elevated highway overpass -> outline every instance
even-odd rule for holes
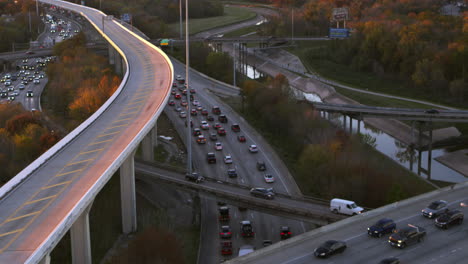
[[[277,193],[275,199],[269,200],[250,196],[250,186],[236,184],[206,177],[204,182],[198,183],[186,180],[184,174],[165,170],[158,168],[152,163],[139,161],[135,165],[135,172],[139,175],[141,180],[153,180],[175,185],[181,188],[202,193],[224,202],[242,207],[267,213],[313,223],[321,226],[344,219],[345,216],[333,214],[329,209],[329,205],[328,201],[317,199],[308,199],[300,197],[293,197],[287,194]]]
[[[43,3],[55,5],[79,13],[87,19],[112,46],[114,51],[119,57],[114,57],[114,63],[119,64],[125,74],[119,88],[99,110],[62,140],[17,175],[0,189],[0,263],[48,263],[50,259],[49,254],[66,232],[70,229],[72,246],[73,263],[91,263],[90,241],[88,213],[96,196],[114,173],[120,168],[122,201],[122,224],[124,234],[136,231],[136,218],[133,158],[137,146],[143,141],[143,156],[147,157],[151,156],[156,122],[168,100],[173,78],[173,67],[168,57],[148,42],[123,27],[100,11],[68,2],[49,0],[39,0]]]

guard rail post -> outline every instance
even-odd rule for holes
[[[133,151],[126,159],[123,163],[120,168],[120,175],[121,195],[122,217],[122,223],[123,233],[126,234],[136,231],[137,227],[136,210],[136,203],[135,182],[135,178],[134,161],[135,151]]]
[[[92,206],[92,202],[76,220],[73,224],[70,229],[71,240],[72,258],[72,264],[92,264],[91,249],[90,235],[89,222],[89,212]],[[47,259],[47,257],[44,258]]]

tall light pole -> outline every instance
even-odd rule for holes
[[[192,141],[191,134],[191,103],[189,99],[189,92],[187,92],[187,96],[186,99],[188,104],[187,105],[187,118],[188,116],[187,125],[187,173],[190,174],[192,173],[192,152],[191,139]],[[189,77],[189,24],[188,9],[188,0],[185,0],[185,17],[186,21],[185,23],[186,29],[185,27],[186,33],[185,31],[186,37],[186,50],[185,48],[186,56],[186,78],[187,90],[191,89],[190,88]]]
[[[294,42],[294,7],[292,7],[292,11],[291,9],[292,14],[291,18],[292,26],[291,41],[292,45]]]
[[[184,38],[183,37],[183,33],[182,18],[182,0],[179,0],[179,17],[180,19],[179,23],[180,39]]]

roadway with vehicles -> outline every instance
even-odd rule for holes
[[[95,114],[1,188],[0,214],[0,263],[38,262],[50,251],[81,214],[91,203],[97,193],[125,160],[131,155],[138,144],[153,127],[159,115],[167,101],[173,76],[173,69],[167,57],[153,46],[132,34],[110,19],[105,19],[105,32],[116,48],[121,49],[131,70],[124,77],[122,84],[116,92]],[[57,4],[84,13],[99,29],[103,22],[103,13],[67,2],[44,0],[40,2]]]
[[[468,214],[468,208],[460,205],[468,201],[467,193],[468,183],[464,183],[453,187],[449,187],[426,194],[420,195],[401,202],[388,205],[354,217],[349,218],[315,230],[256,252],[252,255],[227,262],[231,263],[253,263],[257,264],[268,263],[296,264],[303,263],[323,263],[324,259],[319,259],[314,256],[314,249],[327,240],[333,240],[344,241],[348,247],[343,252],[329,257],[328,263],[358,264],[363,263],[377,263],[384,258],[397,257],[403,263],[438,263],[442,264],[449,263],[466,263],[468,242],[466,235],[468,231],[468,224],[464,222],[460,224],[456,223],[446,230],[435,226],[434,218],[430,219],[422,215],[422,210],[430,205],[433,201],[444,200],[448,202],[449,208],[460,210],[464,215]],[[412,225],[422,228],[426,234],[420,239],[415,239],[416,244],[409,244],[403,249],[394,247],[388,242],[390,234],[385,234],[380,237],[372,237],[368,235],[368,228],[383,218],[392,219],[396,224],[397,230]]]
[[[223,103],[214,97],[206,88],[212,88],[219,92],[238,94],[236,90],[212,81],[207,81],[204,77],[191,72],[189,89],[195,89],[193,96],[202,106],[196,116],[192,116],[193,128],[199,128],[207,140],[205,144],[197,144],[195,136],[191,136],[193,151],[193,162],[197,172],[203,176],[217,178],[226,181],[254,187],[273,187],[276,191],[296,196],[299,192],[287,169],[280,159],[275,155],[271,149],[249,125],[233,111]],[[238,248],[245,244],[259,248],[263,247],[263,240],[271,240],[275,242],[280,240],[280,227],[285,225],[290,227],[293,234],[300,234],[310,229],[308,225],[294,220],[286,219],[249,210],[241,212],[237,207],[228,205],[230,209],[231,219],[229,223],[233,233],[232,244],[234,250],[232,256],[236,256]],[[222,257],[219,233],[221,225],[218,220],[219,213],[217,201],[202,197],[202,242],[199,258],[199,263],[219,263],[219,261],[231,257]],[[173,122],[179,134],[185,141],[187,130],[185,123],[191,115],[187,112],[187,117],[181,118],[179,112],[187,110],[181,107],[181,101],[188,98],[182,95],[184,84],[180,84],[173,88],[175,93],[170,99],[175,104],[166,106],[166,113]],[[250,220],[256,232],[254,238],[244,239],[240,237],[239,221]],[[266,183],[264,177],[264,172],[258,171],[256,167],[257,161],[265,161],[267,168],[266,173],[272,173],[276,179],[274,183]],[[212,113],[212,106],[220,106],[221,114],[227,115],[228,123],[223,123],[217,120],[220,116]],[[200,128],[201,121],[208,119],[208,115],[213,116],[216,121],[208,121],[210,127],[207,131]],[[226,131],[226,136],[219,136],[213,126],[218,122]],[[207,164],[207,152],[215,153],[217,164]],[[176,74],[183,72],[184,66],[177,62],[173,62]],[[228,168],[236,168],[237,178],[228,178]],[[259,149],[258,153],[249,153],[250,144],[256,144]],[[232,155],[233,164],[226,164],[223,160],[226,155]],[[218,152],[215,148],[215,142],[221,142],[224,148]],[[241,127],[239,132],[232,131],[231,126],[236,123]],[[239,142],[238,135],[242,135],[246,138],[246,142]],[[210,140],[210,134],[216,134],[217,140]],[[209,112],[205,117],[201,113],[204,108]],[[175,99],[177,93],[181,95],[179,99]],[[182,108],[176,112],[177,107]]]

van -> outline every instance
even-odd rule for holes
[[[333,213],[337,213],[349,215],[356,215],[362,213],[364,209],[356,205],[356,203],[352,201],[341,199],[335,198],[330,201],[330,209]]]

